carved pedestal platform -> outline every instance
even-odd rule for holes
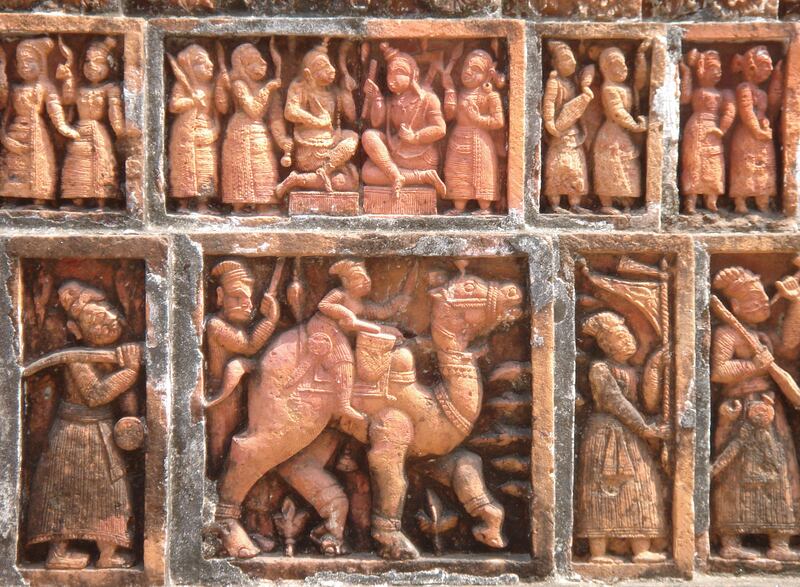
[[[297,191],[291,193],[289,197],[289,215],[320,214],[339,216],[355,216],[359,214],[359,192],[335,192],[313,191]]]
[[[425,187],[407,187],[400,190],[399,197],[395,197],[393,188],[385,187],[366,186],[364,190],[364,213],[368,214],[391,215],[437,215],[436,200],[436,193],[434,189]]]

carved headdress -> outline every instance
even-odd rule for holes
[[[310,49],[304,56],[301,63],[301,70],[307,68],[310,70],[317,59],[324,58],[329,59],[328,54],[328,40],[327,38],[319,44]]]
[[[713,288],[721,291],[724,295],[730,299],[738,298],[742,295],[750,292],[755,284],[760,284],[760,280],[759,276],[748,270],[742,267],[735,266],[726,268],[717,273],[712,282]]]
[[[47,60],[48,56],[54,47],[54,41],[47,37],[41,37],[33,39],[25,39],[19,43],[16,50],[18,56],[21,51],[30,50],[36,55],[39,64],[40,76],[46,75],[47,67]]]
[[[103,302],[107,300],[104,292],[74,280],[70,280],[61,285],[58,290],[59,301],[64,309],[71,317],[75,318],[80,315],[84,307],[91,302]]]
[[[755,63],[757,58],[761,57],[765,57],[772,62],[772,59],[768,49],[765,45],[757,45],[750,48],[743,54],[736,54],[732,60],[731,68],[734,73],[743,73],[745,78],[748,79],[748,72],[755,69]]]
[[[230,77],[232,81],[241,80],[249,80],[250,78],[246,71],[245,61],[249,58],[255,57],[264,60],[256,46],[250,43],[243,43],[235,48],[231,55],[231,60],[232,68]]]
[[[364,260],[359,258],[347,258],[336,262],[329,268],[329,274],[338,276],[343,279],[347,279],[356,274],[361,274],[368,277],[368,274]]]
[[[195,78],[193,64],[192,63],[196,55],[204,55],[210,60],[208,53],[202,46],[193,43],[181,51],[180,52],[177,57],[177,62],[184,75],[187,77],[191,85],[193,86],[198,82]]]
[[[244,284],[251,287],[255,281],[249,271],[242,262],[235,260],[224,260],[215,265],[211,272],[212,277],[226,290],[231,286],[240,283]]]

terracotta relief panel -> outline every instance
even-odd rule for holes
[[[780,157],[783,99],[785,83],[783,51],[779,44],[703,45],[687,48],[680,66],[682,117],[680,168],[680,188],[683,212],[691,215],[701,210],[712,217],[710,221],[725,218],[742,225],[747,223],[749,215],[780,216],[784,213],[781,200],[782,168]]]
[[[693,521],[694,433],[686,418],[694,418],[694,389],[692,380],[694,320],[691,286],[695,269],[693,260],[683,254],[685,242],[680,239],[657,243],[648,240],[608,239],[604,244],[580,237],[567,237],[564,244],[567,261],[563,269],[574,273],[576,363],[574,373],[574,408],[561,404],[574,416],[574,464],[572,470],[573,519],[570,569],[585,579],[611,580],[623,578],[669,576],[686,573],[693,567],[695,554]]]
[[[798,532],[798,464],[794,437],[797,426],[796,408],[800,403],[797,367],[798,343],[797,339],[798,257],[792,253],[718,254],[711,257],[710,309],[711,323],[710,364],[712,424],[710,473],[711,567],[720,570],[734,568],[778,570],[800,559],[795,538]]]
[[[506,37],[464,37],[463,25],[457,25],[457,38],[363,39],[271,36],[239,43],[226,39],[167,39],[165,44],[166,88],[165,186],[168,212],[227,216],[338,215],[500,215],[521,207],[521,185],[508,177],[517,173],[521,136],[510,146],[509,114],[519,112],[519,78],[511,101],[509,41]]]
[[[205,389],[201,404],[207,432],[207,479],[217,487],[213,522],[205,529],[207,556],[254,560],[243,568],[257,574],[278,553],[297,557],[375,553],[391,561],[468,553],[518,560],[531,549],[529,500],[531,434],[530,323],[526,317],[527,268],[523,258],[397,258],[305,257],[283,258],[206,257]]]
[[[146,402],[144,262],[135,260],[25,259],[21,265],[21,302],[24,434],[22,481],[23,492],[19,544],[20,565],[43,564],[46,570],[121,569],[141,566],[143,556]]]
[[[566,227],[571,215],[579,215],[584,218],[572,218],[573,223],[589,219],[611,223],[618,228],[657,225],[657,210],[661,197],[661,176],[662,154],[660,113],[651,111],[663,74],[664,46],[657,30],[646,37],[632,36],[629,29],[609,29],[608,33],[619,32],[623,38],[595,38],[596,30],[571,37],[560,36],[566,29],[553,25],[542,25],[543,89],[540,107],[542,131],[541,152],[540,219]]]
[[[40,25],[53,24],[57,30],[51,34],[13,34],[19,26],[30,31],[30,22],[13,15],[3,22],[10,34],[0,44],[0,108],[3,114],[3,138],[0,147],[0,205],[11,217],[32,216],[59,220],[70,216],[106,212],[118,215],[142,206],[141,176],[142,149],[141,136],[141,39],[136,24],[103,20],[92,34],[77,29],[78,21],[66,16],[60,20],[44,18]]]

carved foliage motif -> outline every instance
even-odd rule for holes
[[[630,560],[637,563],[657,563],[665,560],[667,543],[670,534],[669,481],[673,466],[673,395],[671,269],[667,259],[619,257],[590,259],[591,266],[581,259],[577,279],[579,316],[577,321],[579,349],[577,376],[578,406],[576,425],[578,439],[575,496],[575,522],[576,554],[594,563],[612,564]]]
[[[517,260],[339,259],[309,258],[248,260],[229,258],[210,260],[205,329],[207,370],[204,408],[208,438],[208,476],[217,481],[216,530],[220,554],[247,559],[282,544],[287,554],[318,551],[330,555],[372,550],[389,559],[416,558],[420,547],[435,552],[474,550],[479,542],[495,549],[526,550],[529,530],[523,513],[506,520],[505,508],[519,509],[529,495],[530,397],[530,358],[524,351],[529,329],[522,318],[523,264]]]
[[[545,70],[549,72],[542,103],[544,134],[543,200],[548,204],[546,210],[558,213],[591,213],[596,207],[599,214],[617,215],[642,207],[644,184],[644,150],[648,123],[650,44],[647,40],[636,44],[606,42],[577,43],[554,39],[546,40],[548,59]],[[562,207],[562,199],[566,199],[569,208]]]
[[[279,214],[288,207],[289,213],[359,214],[363,189],[363,211],[375,214],[498,213],[505,209],[506,140],[505,51],[501,40],[355,42],[348,40],[277,38],[236,45],[202,41],[168,48],[169,98],[168,195],[179,211]]]
[[[25,260],[22,267],[23,383],[26,428],[23,475],[27,507],[22,519],[21,556],[27,561],[44,561],[46,569],[81,569],[92,563],[95,568],[117,568],[135,565],[141,554],[143,509],[144,373],[142,346],[145,328],[144,287],[144,265],[139,261]]]

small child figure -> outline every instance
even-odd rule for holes
[[[370,293],[372,283],[363,260],[357,259],[343,259],[333,264],[328,272],[341,278],[342,287],[331,290],[318,305],[318,311],[310,320],[308,326],[309,339],[319,332],[327,335],[331,342],[331,350],[327,354],[323,366],[333,370],[340,392],[339,398],[340,416],[345,415],[358,420],[363,420],[366,416],[351,406],[351,400],[355,374],[352,344],[349,335],[359,332],[379,333],[384,332],[395,334],[397,330],[360,319],[362,316],[370,320],[384,320],[404,312],[412,298],[405,292],[384,303],[366,301],[362,299]]]

